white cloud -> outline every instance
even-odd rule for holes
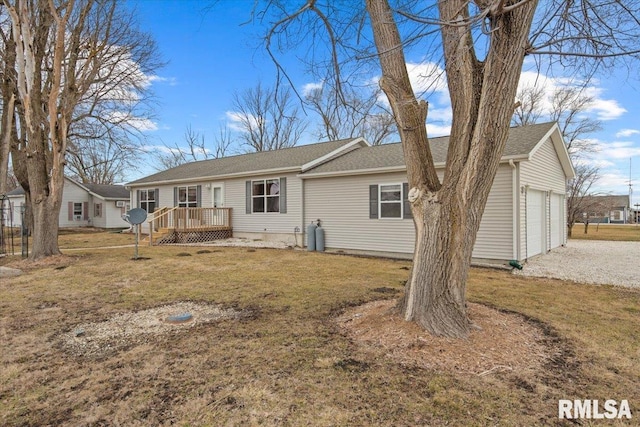
[[[163,77],[155,75],[146,76],[149,83],[156,83],[154,82],[166,83],[171,86],[175,86],[179,83],[177,83],[177,79],[174,77]]]
[[[252,129],[257,129],[259,124],[259,117],[249,115],[245,115],[239,112],[233,111],[226,111],[225,114],[226,119],[228,120],[229,128],[235,131],[244,132],[246,129],[247,123]]]
[[[156,123],[148,119],[137,117],[129,113],[123,112],[112,112],[109,117],[109,121],[116,123],[122,124],[130,127],[142,132],[147,131],[155,131],[159,129]]]
[[[593,98],[593,102],[587,111],[595,113],[598,119],[605,121],[616,119],[622,116],[627,110],[620,106],[616,100],[608,99],[602,99],[601,96],[603,92],[603,88],[591,87],[585,88],[585,95]]]
[[[414,91],[419,97],[422,94],[429,94],[433,92],[448,92],[444,69],[441,68],[439,64],[431,62],[423,63],[412,63],[407,63],[407,68],[411,84]]]
[[[569,87],[580,88],[582,82],[573,80],[566,78],[549,78],[532,71],[524,71],[521,75],[519,85],[519,89],[526,87],[534,87],[543,88],[545,95],[541,103],[542,110],[547,114],[552,111],[551,95],[558,89]],[[586,109],[585,113],[595,114],[597,119],[605,121],[616,119],[628,111],[620,105],[617,100],[611,99],[604,99],[604,90],[597,86],[598,81],[593,81],[591,86],[585,87],[582,92],[585,96],[592,97],[593,101],[590,106]]]
[[[631,136],[635,134],[640,134],[640,130],[632,129],[623,129],[616,133],[616,138],[627,137]]]
[[[313,82],[305,84],[302,88],[302,93],[305,97],[309,95],[313,92],[317,90],[321,90],[323,88],[324,82]]]
[[[446,136],[450,135],[451,131],[451,125],[442,125],[430,123],[427,123],[426,128],[427,126],[427,133],[429,137]]]

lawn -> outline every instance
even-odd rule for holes
[[[640,226],[635,224],[633,225],[597,224],[589,224],[586,235],[584,224],[578,223],[574,225],[572,232],[572,239],[591,240],[602,240],[625,241],[640,241]]]
[[[320,425],[557,425],[558,399],[629,399],[635,423],[640,402],[640,336],[638,329],[640,291],[518,277],[502,271],[475,268],[470,275],[468,299],[513,315],[541,331],[546,363],[536,373],[505,369],[473,374],[464,371],[432,369],[386,356],[391,349],[361,342],[340,329],[335,319],[346,310],[364,303],[399,296],[408,273],[409,262],[284,250],[233,248],[140,247],[141,260],[132,261],[133,248],[73,250],[65,257],[31,266],[5,258],[1,262],[26,268],[22,276],[0,281],[0,329],[3,349],[0,358],[0,426],[73,425]],[[98,356],[70,350],[63,339],[86,325],[181,301],[210,304],[237,311],[241,316],[144,336],[123,346],[104,347]],[[98,234],[69,238],[75,248],[81,242],[91,249]]]

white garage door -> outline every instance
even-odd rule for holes
[[[526,211],[527,215],[527,257],[535,256],[544,252],[545,244],[545,217],[544,212],[545,202],[544,191],[528,190],[527,195],[527,207]]]
[[[564,195],[552,194],[550,198],[550,248],[552,249],[561,246],[564,240],[564,221],[563,219]]]

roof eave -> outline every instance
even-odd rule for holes
[[[130,189],[133,187],[145,187],[153,185],[161,185],[185,183],[191,183],[225,179],[232,178],[252,177],[258,175],[265,175],[279,173],[291,173],[300,172],[300,167],[291,167],[287,168],[279,168],[235,173],[189,178],[142,182],[132,182],[125,184],[126,188]]]
[[[301,167],[302,173],[329,161],[357,148],[356,146],[360,145],[364,147],[371,146],[363,137],[359,137],[354,139],[350,142],[322,156],[304,164]]]

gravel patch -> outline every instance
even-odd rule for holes
[[[240,319],[244,314],[240,311],[229,309],[223,309],[216,305],[187,302],[179,302],[173,304],[135,312],[130,312],[119,314],[106,321],[95,323],[88,323],[76,325],[71,331],[63,334],[59,337],[63,348],[75,356],[100,357],[110,354],[127,347],[148,342],[152,337],[169,333],[184,331],[197,325],[215,322],[227,319]],[[172,321],[174,317],[180,317],[187,313],[191,315],[188,321]]]
[[[595,241],[591,240],[570,240],[566,247],[558,248],[545,255],[536,257],[528,261],[521,271],[515,270],[514,274],[529,276],[554,278],[574,281],[579,283],[613,285],[634,288],[640,288],[640,242]]]
[[[224,239],[201,243],[193,244],[186,244],[182,246],[203,246],[226,247],[236,247],[259,248],[288,249],[293,248],[293,244],[280,241],[269,241],[240,238],[231,238],[227,239]]]

